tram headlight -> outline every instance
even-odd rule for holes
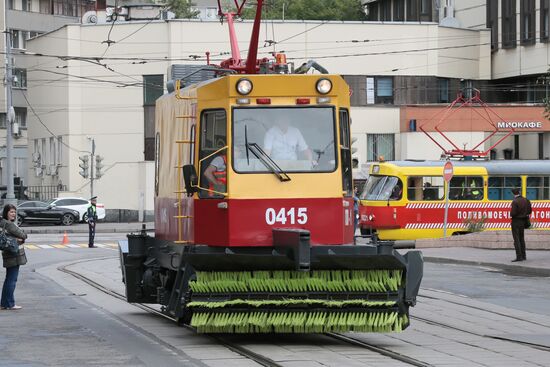
[[[251,92],[253,88],[253,84],[252,83],[249,79],[244,78],[237,80],[236,88],[238,93],[242,95],[247,95]]]
[[[332,87],[332,83],[329,79],[323,78],[322,78],[318,80],[316,86],[317,91],[321,94],[327,94],[331,91]]]

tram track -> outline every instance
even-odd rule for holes
[[[410,315],[411,320],[417,320],[428,324],[445,328],[450,330],[462,332],[470,335],[513,343],[531,347],[540,350],[550,352],[550,346],[513,339],[504,337],[478,333],[451,325],[421,317]],[[483,308],[445,299],[435,297],[419,295],[418,297],[441,301],[468,308],[478,311],[490,312]],[[549,325],[544,324],[498,312],[491,311],[490,314],[501,316],[523,322],[542,327],[550,327]],[[437,290],[433,290],[431,291],[437,292]]]
[[[412,366],[423,367],[432,367],[433,365],[404,355],[391,350],[375,346],[343,334],[335,333],[326,333],[321,334],[329,338],[365,349],[378,354],[404,363]],[[259,364],[266,367],[282,367],[282,365],[271,359],[255,352],[247,348],[232,342],[219,335],[208,335],[219,344],[238,354]],[[115,298],[126,302],[126,296],[103,285],[75,271],[67,268],[81,262],[101,260],[101,258],[88,259],[90,260],[79,261],[57,267],[58,270],[74,277],[82,281],[96,289],[106,294]],[[133,303],[131,304],[147,312],[164,318],[177,324],[177,320],[148,305],[139,303]],[[196,332],[192,327],[184,324],[178,324],[189,330]]]

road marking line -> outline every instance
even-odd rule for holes
[[[66,245],[58,244],[53,244],[52,246],[56,248],[66,248]]]
[[[39,248],[44,249],[51,249],[54,248],[49,245],[37,245]]]
[[[68,244],[65,246],[72,248],[79,248],[81,247],[75,244]]]
[[[27,250],[27,248],[29,249],[36,250],[34,249],[39,249],[36,245],[26,244],[24,246]]]

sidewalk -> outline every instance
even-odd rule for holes
[[[506,249],[484,249],[468,247],[446,247],[444,248],[423,248],[419,249],[423,254],[425,262],[459,264],[480,266],[484,266],[499,269],[513,275],[526,275],[550,277],[550,251],[538,250],[527,250],[527,260],[519,262],[511,262],[515,257],[515,251]]]
[[[21,228],[28,234],[52,234],[68,232],[69,233],[88,233],[89,229],[87,223],[80,223],[70,226],[48,225],[41,226],[33,225],[23,225]],[[151,232],[154,228],[154,222],[144,222],[146,223],[138,222],[124,223],[102,222],[98,222],[96,228],[96,233],[129,233],[142,231],[141,230],[144,223],[147,230]]]

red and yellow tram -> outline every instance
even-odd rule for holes
[[[442,238],[444,230],[445,191],[447,184],[449,195],[447,236],[485,230],[501,230],[510,228],[510,207],[513,197],[511,189],[520,187],[523,195],[532,201],[533,211],[531,218],[533,229],[550,229],[550,161],[503,161],[453,161],[454,174],[448,185],[443,178],[444,161],[410,161],[378,162],[371,165],[369,179],[361,195],[360,218],[359,225],[363,234],[375,232],[381,240],[409,240],[425,238]]]

